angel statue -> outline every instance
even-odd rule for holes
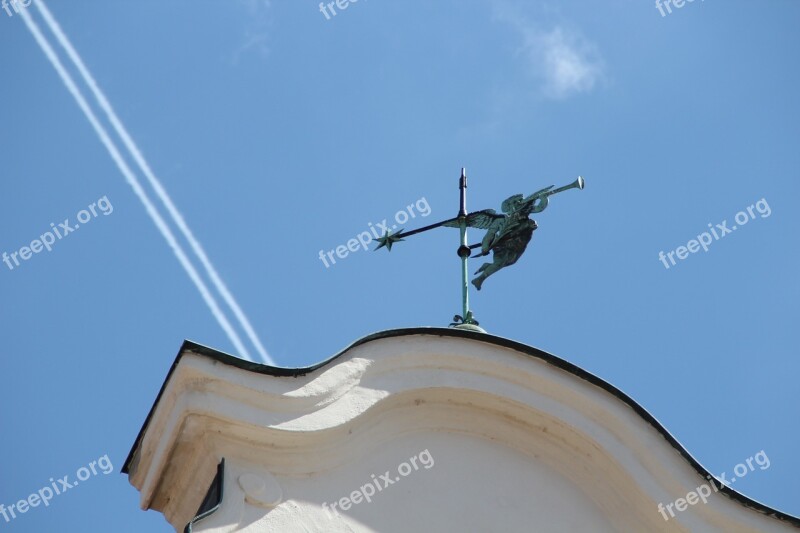
[[[471,213],[466,213],[466,175],[463,168],[460,184],[461,196],[461,208],[457,217],[449,219],[414,230],[392,233],[387,231],[375,240],[379,243],[375,250],[385,247],[391,251],[393,244],[402,241],[407,237],[439,227],[447,227],[460,228],[462,243],[457,251],[463,262],[464,317],[455,316],[463,322],[469,322],[467,288],[468,290],[466,263],[468,258],[486,256],[493,252],[492,262],[485,263],[474,273],[478,276],[471,282],[479,291],[488,277],[506,267],[515,264],[523,254],[538,224],[529,218],[531,214],[542,212],[548,205],[548,197],[571,188],[584,189],[584,179],[580,176],[571,184],[555,189],[551,186],[525,197],[521,194],[516,194],[506,199],[501,205],[502,215],[491,208]],[[486,234],[480,243],[467,246],[466,235],[466,227],[486,230]],[[470,257],[471,250],[479,247],[480,252]]]
[[[533,231],[537,229],[537,223],[528,217],[532,214],[542,212],[548,205],[548,196],[573,188],[583,189],[584,181],[581,176],[572,184],[553,190],[553,186],[545,188],[525,198],[520,194],[515,194],[504,201],[501,205],[502,214],[498,214],[492,209],[481,210],[468,215],[465,222],[468,227],[488,230],[480,244],[481,252],[471,257],[481,257],[493,252],[493,262],[484,264],[474,273],[480,275],[471,281],[478,291],[487,278],[500,270],[517,262],[524,252],[532,237]],[[458,218],[444,222],[443,227],[460,227]],[[474,245],[469,248],[478,247]]]

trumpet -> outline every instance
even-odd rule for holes
[[[524,200],[525,203],[531,202],[532,207],[531,212],[536,213],[540,212],[546,208],[548,204],[548,197],[555,194],[574,188],[581,190],[584,188],[585,182],[581,175],[576,180],[570,184],[554,189],[553,190],[554,184],[531,195]],[[539,203],[533,203],[538,199]]]

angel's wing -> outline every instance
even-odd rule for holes
[[[467,217],[467,226],[479,229],[487,229],[498,220],[506,219],[506,216],[501,214],[499,216],[494,209],[487,209],[471,213]],[[459,223],[457,219],[454,219],[444,224],[445,227],[459,227]]]

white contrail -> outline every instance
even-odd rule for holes
[[[246,316],[218,274],[200,244],[187,225],[181,213],[177,209],[158,178],[154,174],[137,146],[116,114],[113,108],[65,34],[47,7],[43,0],[38,0],[35,4],[52,32],[78,70],[117,133],[163,204],[204,268],[212,282],[232,311],[250,340],[264,361],[270,364],[274,364],[261,342]]]
[[[20,13],[26,25],[74,98],[129,184],[145,207],[146,211],[171,248],[191,279],[195,284],[205,302],[241,356],[247,359],[252,360],[247,350],[236,332],[220,309],[214,298],[189,260],[167,225],[149,199],[135,176],[122,157],[108,134],[94,114],[71,77],[65,69],[50,45],[28,13],[24,8]]]
[[[106,97],[71,43],[51,13],[44,1],[36,1],[36,6],[47,24],[78,70],[100,106],[105,113],[115,130],[152,187],[194,252],[214,285],[230,308],[265,363],[274,364],[243,311],[219,275],[201,246],[158,178],[154,174],[138,147],[129,134]]]

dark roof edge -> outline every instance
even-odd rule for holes
[[[355,341],[328,359],[308,367],[296,368],[285,368],[247,361],[231,355],[188,340],[184,341],[170,369],[151,409],[121,470],[122,474],[128,474],[131,463],[157,406],[174,371],[185,353],[190,352],[205,356],[218,362],[255,373],[280,377],[295,377],[302,376],[328,365],[354,348],[379,339],[418,335],[464,338],[488,343],[512,349],[540,359],[580,378],[610,393],[625,403],[662,435],[703,478],[711,480],[718,490],[746,507],[800,528],[800,518],[782,512],[750,498],[724,485],[698,462],[667,430],[657,419],[625,393],[609,383],[585,370],[563,359],[534,347],[502,337],[484,333],[453,328],[429,327],[412,327],[375,332]]]

